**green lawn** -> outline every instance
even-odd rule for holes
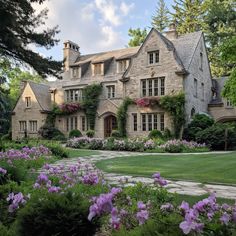
[[[126,174],[136,176],[146,176],[150,177],[154,172],[160,172],[162,176],[168,179],[179,180],[190,180],[199,182],[204,183],[217,183],[236,184],[236,152],[225,154],[208,154],[192,155],[194,154],[184,155],[180,154],[176,156],[167,155],[165,156],[158,155],[152,156],[147,154],[146,156],[140,156],[120,157],[108,160],[104,160],[96,163],[97,167],[107,172]]]
[[[79,157],[88,156],[95,155],[99,154],[99,151],[88,150],[84,149],[72,149],[68,148],[69,156],[70,158]]]

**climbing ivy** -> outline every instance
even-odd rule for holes
[[[174,131],[176,138],[179,138],[181,131],[182,128],[185,123],[185,107],[184,109],[185,101],[185,97],[184,93],[180,93],[176,95],[168,95],[161,97],[159,102],[160,106],[168,112],[171,116],[173,120],[174,127]]]
[[[99,84],[94,84],[86,86],[83,90],[83,94],[84,100],[83,98],[82,106],[85,112],[88,122],[89,126],[91,130],[94,130],[95,126],[96,115],[97,109],[99,103],[99,99],[98,99],[102,91],[102,86]]]
[[[127,114],[128,106],[132,104],[134,104],[134,102],[131,98],[127,97],[123,100],[123,102],[118,109],[117,114],[117,116],[118,130],[121,137],[125,137],[126,135],[126,126]]]

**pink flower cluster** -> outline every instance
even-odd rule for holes
[[[10,202],[10,204],[8,208],[8,211],[11,213],[15,211],[21,206],[19,205],[25,205],[27,201],[30,197],[30,195],[25,196],[20,192],[16,194],[14,194],[13,192],[9,194],[6,200],[9,202]]]
[[[161,177],[159,172],[156,173],[152,175],[154,176],[152,176],[154,179],[154,183],[160,185],[162,187],[166,185],[167,185],[167,181],[163,178]]]
[[[150,99],[148,98],[138,98],[140,99],[136,99],[136,101],[135,101],[137,105],[137,106],[142,107],[148,107],[150,104]]]
[[[81,109],[81,105],[78,103],[64,103],[58,107],[60,108],[60,109],[62,113],[71,114],[76,112],[80,110]]]
[[[188,142],[189,141],[183,140],[173,139],[168,141],[164,144],[159,146],[159,148],[164,148],[162,149],[169,148],[171,146],[178,146],[182,145],[186,147],[191,149],[198,148],[203,148],[207,146],[204,144],[200,144],[196,142],[192,141]]]

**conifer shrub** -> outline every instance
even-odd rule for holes
[[[76,129],[75,130],[71,130],[69,134],[69,138],[77,137],[81,137],[82,135],[81,131]]]

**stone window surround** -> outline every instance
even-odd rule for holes
[[[69,89],[65,89],[64,92],[64,97],[66,102],[75,102],[82,101],[83,99],[83,88],[71,88]]]
[[[128,67],[130,63],[130,59],[121,59],[123,60],[118,60],[116,61],[117,67],[117,73],[124,73]]]
[[[160,62],[160,50],[158,49],[154,49],[152,50],[148,50],[147,53],[147,62],[149,63],[147,63],[149,66],[152,65],[150,66],[154,65],[158,65]],[[152,61],[152,63],[150,62]],[[151,59],[152,57],[152,60]]]
[[[106,85],[106,96],[108,99],[112,99],[116,97],[116,86],[112,84],[113,85]]]
[[[81,78],[81,67],[79,66],[77,67],[73,67],[72,70],[72,78]]]
[[[38,124],[37,120],[29,120],[29,133],[37,133],[38,129]]]
[[[26,96],[25,99],[26,108],[31,108],[31,104],[32,106],[31,101],[31,97],[30,96]]]
[[[161,130],[159,131],[164,131],[165,125],[165,116],[163,112],[156,112],[152,113],[140,113],[140,119],[141,129],[139,129],[143,132],[147,131],[148,132],[149,132],[154,129]]]
[[[23,132],[27,131],[27,121],[23,120],[20,120],[19,123],[19,131],[22,132]]]
[[[100,76],[104,75],[104,63],[102,62],[98,62],[100,63],[92,63],[92,76]]]
[[[133,131],[136,131],[134,132],[138,131],[138,122],[137,113],[132,113],[132,117]]]
[[[160,96],[164,96],[165,94],[165,77],[163,76],[161,77],[149,78],[145,79],[141,79],[140,82],[140,96],[143,97]]]
[[[66,131],[69,132],[72,130],[78,129],[78,117],[76,116],[70,116],[65,119],[66,125]]]

